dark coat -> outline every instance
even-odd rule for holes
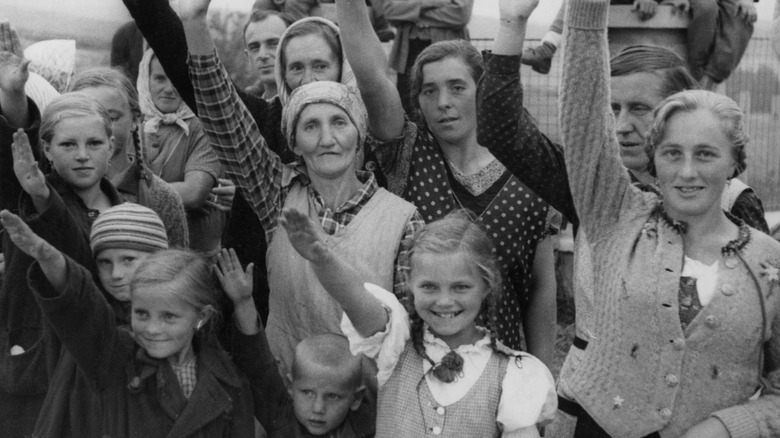
[[[28,277],[32,289],[45,317],[77,364],[80,372],[93,390],[93,396],[86,401],[94,411],[83,426],[90,436],[159,438],[196,437],[254,437],[253,403],[249,383],[237,370],[227,355],[215,341],[207,340],[205,336],[198,336],[193,340],[197,358],[197,384],[189,399],[185,398],[174,372],[167,361],[151,358],[133,340],[128,330],[116,326],[114,313],[98,289],[87,270],[66,257],[68,274],[67,290],[57,292],[46,279],[37,263],[32,266]]]

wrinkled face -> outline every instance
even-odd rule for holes
[[[108,136],[102,119],[97,116],[68,117],[57,123],[54,129],[54,135],[49,143],[44,142],[44,151],[46,156],[52,163],[52,167],[63,179],[70,186],[77,191],[87,190],[96,186],[107,173],[110,159],[113,153],[113,139]]]
[[[157,58],[153,57],[150,64],[150,73],[149,84],[152,100],[157,109],[163,113],[173,113],[177,111],[183,101],[167,76]]]
[[[452,144],[458,144],[473,138],[476,142],[476,84],[471,75],[470,68],[459,58],[452,57],[425,64],[422,68],[422,86],[418,97],[420,108],[428,126],[436,139],[440,142]]]
[[[192,339],[196,331],[198,322],[204,317],[191,305],[179,299],[171,289],[177,286],[170,283],[151,286],[146,285],[135,288],[131,294],[131,326],[136,341],[151,357],[159,359],[168,359],[175,364],[180,364],[185,362],[193,356]]]
[[[274,70],[276,59],[276,51],[281,36],[287,27],[285,22],[276,15],[272,15],[262,21],[250,23],[247,27],[245,34],[246,48],[246,53],[254,70],[258,72],[259,80],[263,83],[275,83]]]
[[[112,121],[112,134],[115,139],[115,147],[114,154],[115,156],[121,153],[127,153],[128,148],[132,149],[132,132],[134,128],[134,122],[128,101],[124,94],[120,91],[114,88],[106,86],[97,86],[79,90],[79,92],[85,94],[99,102],[108,112]]]
[[[663,86],[662,79],[655,74],[642,72],[611,78],[611,105],[615,117],[617,138],[621,146],[620,150],[624,165],[629,169],[639,172],[645,172],[649,160],[644,149],[645,141],[652,126],[654,108],[663,101],[665,97],[661,91]]]
[[[683,112],[673,115],[667,122],[665,133],[656,148],[654,158],[659,184],[667,211],[674,219],[686,221],[699,220],[703,217],[721,214],[721,196],[727,181],[734,172],[736,165],[732,157],[732,144],[725,134],[720,122],[709,110],[700,109],[692,112]]]
[[[316,175],[323,178],[331,179],[354,173],[356,153],[358,142],[358,131],[345,111],[334,105],[326,103],[314,103],[305,107],[299,117],[296,127],[294,152],[303,158],[310,175]]]
[[[293,401],[294,411],[297,419],[310,433],[317,436],[325,435],[338,427],[342,424],[350,410],[356,410],[360,403],[360,399],[356,397],[356,389],[348,384],[350,376],[345,376],[343,370],[333,369],[318,364],[306,363],[300,367],[301,371],[300,375],[295,378],[290,390]]]
[[[292,38],[287,43],[285,50],[285,81],[288,87],[292,90],[302,85],[317,81],[339,81],[341,72],[337,54],[334,53],[326,41],[320,35],[310,34]]]
[[[96,262],[100,280],[105,290],[118,300],[123,302],[130,301],[130,293],[129,284],[141,262],[148,257],[149,252],[120,248],[108,248],[99,252],[96,257]]]
[[[412,256],[412,268],[410,273],[409,286],[413,295],[415,309],[418,314],[428,325],[433,334],[444,341],[453,349],[461,345],[475,343],[480,337],[479,332],[476,328],[475,321],[479,314],[482,302],[488,292],[486,283],[478,274],[467,252],[460,251],[450,254],[417,253]]]

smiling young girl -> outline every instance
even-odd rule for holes
[[[116,327],[115,315],[97,289],[90,273],[35,234],[18,216],[2,210],[0,221],[16,245],[36,260],[30,272],[30,286],[47,322],[52,326],[68,352],[74,356],[81,372],[90,383],[96,400],[91,425],[98,433],[94,436],[243,437],[254,436],[253,403],[249,386],[211,334],[211,324],[216,315],[220,294],[212,276],[212,268],[204,258],[192,252],[179,250],[165,250],[149,255],[138,267],[130,283],[131,329]]]
[[[377,359],[379,391],[377,437],[414,437],[430,434],[453,437],[538,436],[537,425],[551,419],[557,406],[553,379],[545,365],[531,355],[510,350],[497,342],[495,330],[495,303],[501,288],[501,278],[492,243],[483,230],[464,213],[457,212],[430,224],[416,236],[410,256],[410,269],[407,274],[408,310],[403,307],[392,293],[362,281],[352,268],[326,247],[325,237],[311,219],[295,210],[286,210],[282,221],[291,243],[310,264],[327,291],[341,304],[345,313],[341,328],[349,338],[352,351]],[[477,322],[480,317],[487,321],[487,328],[479,327]]]

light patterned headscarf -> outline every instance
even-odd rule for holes
[[[139,73],[137,83],[140,109],[144,116],[144,133],[156,133],[160,123],[167,124],[175,124],[181,127],[185,135],[189,136],[189,129],[186,120],[196,116],[187,105],[182,101],[178,109],[175,113],[162,113],[155,105],[152,98],[149,84],[150,82],[150,69],[151,63],[154,53],[151,49],[147,49],[144,53],[143,57],[139,65]]]
[[[285,41],[289,38],[288,35],[296,28],[302,24],[309,22],[315,22],[323,24],[332,29],[340,36],[338,26],[330,20],[320,17],[308,17],[297,21],[290,25],[281,36],[276,51],[276,63],[274,69],[278,95],[283,106],[286,106],[292,92],[286,84],[284,71],[285,67],[281,63],[282,57],[282,48],[286,46]],[[340,83],[353,87],[357,86],[356,79],[342,47],[342,51],[341,58],[342,58]]]
[[[336,106],[346,112],[358,131],[358,147],[362,148],[366,138],[367,126],[367,111],[358,91],[341,83],[327,81],[313,82],[296,88],[291,94],[287,103],[284,107],[282,115],[282,129],[288,141],[289,148],[295,148],[295,128],[302,112],[307,105],[318,103],[326,103]]]

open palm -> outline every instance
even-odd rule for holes
[[[325,243],[327,239],[327,235],[311,218],[299,211],[294,209],[283,211],[280,223],[285,229],[291,244],[300,255],[311,262],[316,263],[324,261],[328,253]]]
[[[17,178],[24,191],[34,197],[48,198],[49,194],[49,190],[46,184],[45,178],[34,157],[32,151],[27,135],[20,129],[13,136],[12,150],[14,161],[14,171]]]
[[[502,20],[512,20],[520,18],[528,18],[538,5],[539,0],[499,0],[499,12]]]

